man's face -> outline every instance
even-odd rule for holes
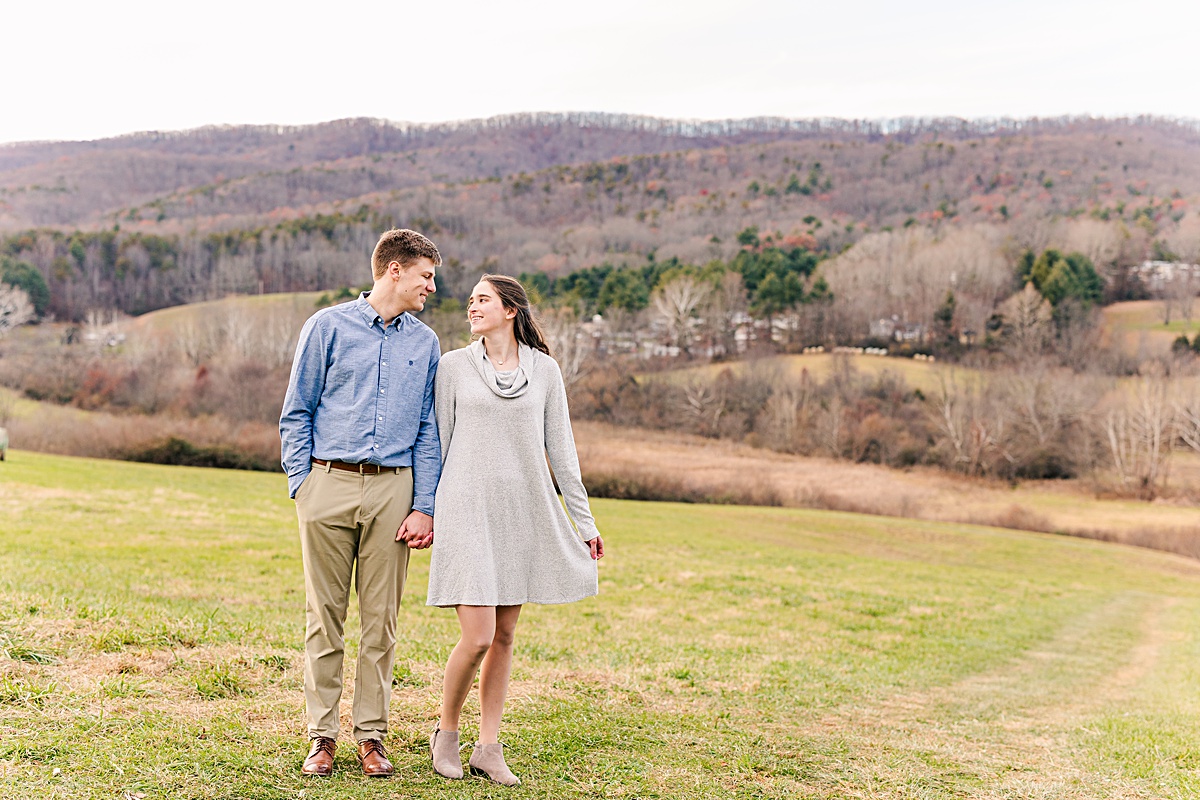
[[[396,286],[397,296],[401,299],[404,311],[417,312],[422,310],[428,296],[436,291],[435,280],[436,268],[431,259],[422,257],[406,269],[395,262],[389,265],[389,269],[399,269]]]

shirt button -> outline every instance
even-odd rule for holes
[[[387,362],[382,362],[382,366],[386,367],[387,366]]]
[[[408,363],[410,366],[414,364],[414,361],[410,360],[409,361]]]
[[[375,444],[373,449],[378,450],[379,448],[379,446]]]
[[[386,389],[382,389],[381,387],[380,392],[381,394],[386,393]]]
[[[382,421],[383,419],[383,417],[378,415],[377,420]]]

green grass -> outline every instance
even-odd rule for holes
[[[1145,331],[1176,334],[1196,332],[1200,328],[1200,317],[1193,318],[1190,322],[1182,318],[1176,309],[1169,324],[1163,324],[1161,310],[1164,301],[1132,301],[1110,305],[1103,309],[1105,324],[1112,330],[1123,332]]]
[[[593,506],[611,554],[601,564],[601,597],[566,607],[531,607],[522,615],[512,690],[502,737],[524,786],[510,791],[475,780],[449,782],[432,775],[426,752],[442,667],[458,631],[451,612],[422,606],[428,556],[415,555],[400,619],[389,745],[399,774],[388,782],[361,778],[345,737],[332,780],[302,780],[297,770],[305,752],[301,660],[303,585],[293,511],[280,476],[73,459],[14,451],[0,475],[0,798],[395,798],[771,798],[914,797],[1189,798],[1200,790],[1200,565],[1179,557],[1074,539],[947,524],[796,510],[596,501]],[[473,694],[465,718],[464,741],[473,739],[478,702]]]

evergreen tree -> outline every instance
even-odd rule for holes
[[[948,290],[943,302],[935,312],[934,317],[935,330],[939,339],[947,344],[952,344],[955,339],[954,320],[956,309],[956,299],[952,290]]]
[[[0,282],[4,283],[24,291],[33,305],[35,313],[38,317],[42,317],[46,312],[50,302],[50,292],[45,280],[39,271],[29,263],[12,259],[4,256],[0,263]]]
[[[640,270],[622,267],[609,273],[599,290],[596,303],[597,310],[602,313],[610,307],[620,308],[634,313],[647,307],[650,301],[650,289]]]

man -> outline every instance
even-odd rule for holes
[[[360,765],[367,776],[386,777],[394,772],[381,742],[387,730],[398,609],[407,572],[409,549],[429,547],[433,534],[434,495],[440,472],[440,452],[432,396],[440,350],[436,334],[413,316],[435,290],[435,269],[442,264],[439,251],[431,241],[415,231],[394,229],[382,234],[372,256],[373,288],[352,302],[319,311],[302,328],[280,421],[282,460],[298,513],[306,592],[305,694],[311,749],[301,771],[307,775],[331,775],[339,727],[345,623],[352,575],[359,600],[362,632],[354,690],[352,721]]]

